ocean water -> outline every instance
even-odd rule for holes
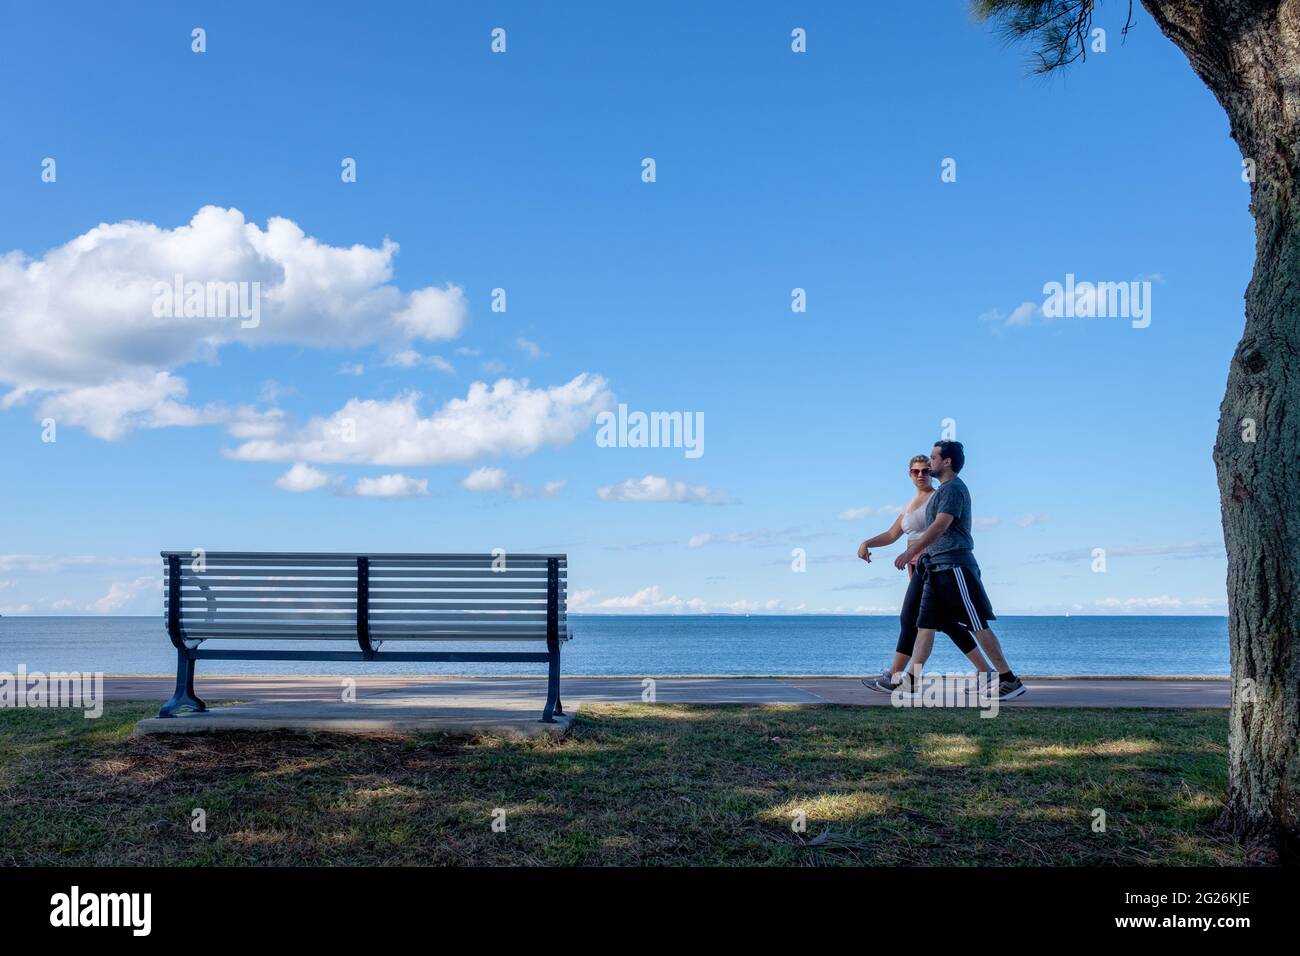
[[[889,661],[897,636],[897,618],[868,616],[574,615],[569,618],[575,638],[564,646],[562,670],[571,675],[680,675],[725,674],[765,675],[878,673]],[[994,623],[1012,668],[1026,674],[1228,675],[1229,671],[1227,617],[1175,616],[1007,617]],[[19,617],[0,618],[0,671],[13,671],[22,663],[29,670],[71,670],[113,673],[175,673],[175,657],[161,617]],[[198,664],[208,674],[410,674],[541,673],[542,664],[360,664],[350,663],[212,661]],[[941,633],[929,665],[932,670],[966,671],[970,665]],[[341,642],[293,642],[293,648],[324,647],[343,649]],[[204,646],[229,648],[238,642],[222,641]],[[482,649],[503,650],[515,645],[492,644]]]

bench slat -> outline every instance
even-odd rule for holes
[[[517,591],[545,594],[547,590],[546,582],[536,582],[513,580],[494,580],[485,578],[466,581],[412,581],[404,580],[376,581],[372,578],[370,584],[372,594],[385,590],[412,590],[433,592],[445,589]],[[562,591],[567,585],[562,581],[559,585]]]
[[[276,610],[334,610],[355,611],[355,600],[334,602],[316,601],[223,601],[183,600],[181,609],[182,617],[215,609],[218,614],[224,609],[255,610],[264,608]],[[391,610],[430,611],[453,610],[459,606],[472,611],[531,611],[542,607],[534,603],[478,602],[453,605],[431,602],[419,603],[407,601],[372,601],[368,604],[372,614]],[[564,617],[563,604],[560,613]]]
[[[347,641],[355,645],[355,637],[337,632],[326,632],[305,628],[293,633],[250,629],[234,633],[228,632],[211,632],[186,628],[186,640],[240,641],[245,640],[308,641]],[[376,640],[390,641],[405,640],[488,641],[546,641],[545,631],[525,634],[494,631],[473,632],[457,631],[421,631],[396,631],[373,635]]]
[[[197,593],[222,588],[260,588],[270,592],[285,587],[312,588],[322,589],[331,588],[341,591],[356,591],[356,575],[351,578],[323,578],[319,580],[300,578],[181,578],[181,591]],[[496,578],[478,578],[438,580],[374,580],[370,577],[370,589],[385,588],[406,588],[415,591],[436,591],[440,588],[498,588],[513,591],[531,591],[546,592],[546,579]],[[569,584],[562,577],[559,582],[561,592]]]
[[[309,562],[330,563],[354,562],[359,557],[366,557],[372,562],[391,563],[398,566],[421,562],[491,562],[499,559],[491,553],[430,553],[426,554],[400,553],[324,553],[302,552],[244,552],[206,551],[202,556],[207,562],[241,560],[256,564]],[[567,563],[567,556],[558,554],[516,553],[505,551],[505,561],[529,562],[545,566],[547,561],[554,559],[562,565]],[[162,551],[161,556],[165,559],[175,555],[184,563],[193,561],[198,558],[188,551]]]
[[[507,601],[516,600],[522,603],[534,603],[547,600],[544,592],[514,592],[486,589],[465,591],[438,591],[416,592],[388,591],[377,592],[372,590],[370,606],[375,608],[377,600],[381,605],[385,600],[396,601],[400,603],[432,601],[479,601],[494,600]],[[195,591],[182,591],[183,598],[189,601],[226,598],[246,599],[265,596],[269,599],[279,597],[290,598],[323,599],[338,597],[355,601],[355,592],[335,592],[323,590],[277,590],[273,591],[225,590],[214,589],[206,593]]]
[[[209,564],[207,571],[192,571],[186,567],[181,568],[181,582],[189,585],[193,581],[205,581],[226,578],[350,578],[356,581],[356,566],[344,567],[214,567]]]
[[[270,590],[281,588],[296,588],[334,589],[345,591],[355,591],[357,583],[355,573],[348,578],[330,579],[302,579],[228,578],[211,577],[200,579],[182,579],[180,588],[187,593],[196,593],[219,588],[238,588],[251,589],[260,588]]]
[[[237,567],[221,567],[203,572],[182,569],[181,580],[185,583],[220,581],[229,578],[243,578],[252,577],[278,579],[322,578],[356,578],[356,568],[290,568],[276,569]],[[483,578],[494,580],[534,580],[544,582],[548,579],[545,570],[529,568],[497,570],[484,569],[376,569],[372,565],[369,578],[401,578],[460,579]]]
[[[183,623],[219,623],[223,622],[260,621],[347,623],[355,624],[356,617],[355,610],[328,611],[296,611],[292,610],[281,612],[251,610],[247,611],[222,611],[210,615],[202,612],[192,612],[182,618]],[[370,615],[371,624],[398,621],[485,621],[509,623],[518,621],[531,623],[546,620],[546,612],[441,612],[396,611]]]

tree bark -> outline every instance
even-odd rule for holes
[[[1178,46],[1227,111],[1232,136],[1255,171],[1250,200],[1256,227],[1256,262],[1245,296],[1245,329],[1231,362],[1214,451],[1226,548],[1232,695],[1229,736],[1229,791],[1221,824],[1257,848],[1256,862],[1300,863],[1300,762],[1297,755],[1300,706],[1300,493],[1300,254],[1300,0],[1142,0],[1164,34]]]

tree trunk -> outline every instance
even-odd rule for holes
[[[1231,362],[1214,451],[1227,555],[1230,654],[1233,682],[1229,737],[1229,792],[1221,823],[1259,849],[1255,862],[1300,863],[1300,761],[1297,754],[1300,714],[1300,449],[1300,244],[1300,0],[1142,0],[1162,31],[1181,49],[1228,113],[1232,136],[1254,168],[1250,207],[1256,223],[1256,262],[1245,297],[1245,330]]]

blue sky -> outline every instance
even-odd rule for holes
[[[905,584],[887,560],[864,566],[852,553],[908,499],[907,458],[928,449],[948,418],[966,447],[983,577],[999,613],[1224,613],[1224,561],[1211,450],[1229,357],[1240,330],[1254,242],[1240,158],[1219,107],[1143,11],[1121,45],[1122,9],[1102,10],[1108,50],[1045,82],[957,1],[922,4],[256,4],[8,5],[0,46],[0,272],[0,430],[0,613],[153,613],[161,550],[567,551],[576,603],[590,611],[893,612]],[[157,319],[140,291],[183,264],[186,279],[263,282],[261,325]],[[621,402],[633,410],[703,413],[705,450],[598,447],[594,415]],[[1151,320],[1043,317],[1043,285],[1066,278],[1151,284]],[[361,432],[347,447],[329,430],[346,418]],[[791,289],[806,289],[807,312],[791,312]],[[795,27],[807,30],[807,53],[790,50]],[[207,52],[191,51],[193,28],[206,29]],[[1106,573],[1092,571],[1092,549],[1107,549]],[[944,158],[957,160],[956,182],[940,180]],[[807,552],[807,571],[791,571],[792,549]],[[489,49],[496,27],[506,30],[506,53]],[[356,160],[356,182],[341,181],[343,159]],[[507,311],[492,311],[494,288],[505,289]]]

